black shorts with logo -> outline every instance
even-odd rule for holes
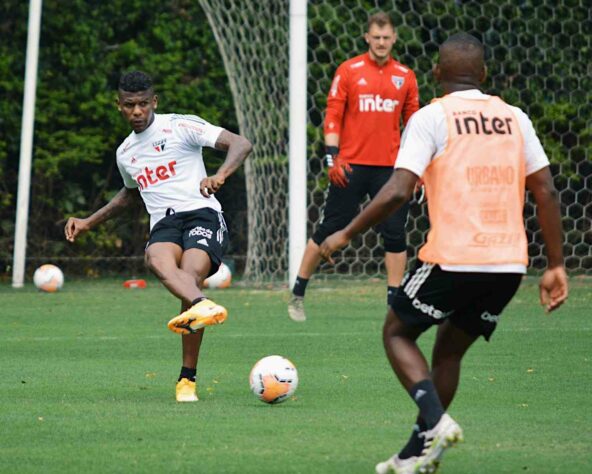
[[[433,325],[442,323],[445,319],[449,319],[451,323],[473,336],[483,335],[488,341],[499,321],[502,311],[516,293],[523,275],[515,273],[486,273],[452,272],[442,270],[439,265],[425,263],[418,260],[413,270],[406,274],[393,300],[392,307],[399,318],[407,324],[426,329]]]
[[[209,208],[202,208],[192,211],[175,212],[170,210],[164,218],[157,222],[151,231],[149,240],[146,247],[158,242],[169,242],[178,244],[184,251],[191,248],[201,249],[208,253],[211,261],[211,268],[208,276],[213,275],[218,269],[222,262],[222,258],[228,246],[228,231],[222,213]]]
[[[372,199],[390,178],[393,172],[393,167],[384,167],[357,165],[351,165],[352,172],[348,174],[349,182],[346,188],[330,185],[323,213],[322,221],[312,236],[312,240],[319,246],[326,237],[348,225],[359,212],[361,204],[368,194]],[[397,253],[405,251],[407,247],[405,229],[409,207],[409,203],[405,203],[402,207],[377,226],[377,230],[382,235],[385,251]]]

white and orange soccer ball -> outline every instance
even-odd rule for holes
[[[207,288],[221,288],[219,289],[227,288],[231,285],[232,277],[231,271],[227,265],[222,262],[217,272],[209,277],[204,281],[204,287]]]
[[[57,266],[50,264],[45,264],[36,269],[33,278],[34,284],[39,289],[46,292],[55,292],[62,288],[64,281],[64,276],[62,271]]]
[[[299,382],[298,374],[297,370],[292,362],[286,358],[278,355],[271,355],[261,359],[255,364],[250,373],[249,381],[252,392],[262,401],[269,404],[276,404],[284,401],[294,394]]]

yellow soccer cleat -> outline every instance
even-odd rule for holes
[[[194,333],[204,327],[223,323],[227,317],[227,310],[221,306],[208,299],[204,299],[190,308],[186,311],[172,319],[168,323],[168,328],[175,333],[185,335]]]
[[[196,393],[196,382],[192,381],[187,378],[182,378],[176,385],[176,398],[177,402],[194,402],[199,400]]]

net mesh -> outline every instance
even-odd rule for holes
[[[393,56],[416,72],[423,106],[440,93],[430,74],[439,43],[455,32],[466,31],[481,39],[486,45],[489,78],[485,85],[485,91],[500,96],[529,114],[551,160],[564,218],[566,265],[570,271],[592,274],[592,160],[591,156],[592,76],[592,50],[589,32],[592,28],[592,15],[584,0],[566,0],[557,6],[556,2],[504,1],[392,1],[334,0],[308,2],[308,217],[307,235],[311,235],[320,218],[328,183],[321,159],[323,148],[322,123],[327,93],[338,63],[367,50],[363,38],[368,14],[380,9],[392,14],[399,37]],[[288,101],[289,1],[200,0],[215,34],[228,74],[242,133],[253,140],[256,148],[246,167],[249,222],[245,278],[255,281],[286,278],[288,269],[288,209],[287,205],[288,173],[287,153]],[[355,239],[341,254],[335,266],[322,265],[317,275],[377,276],[384,273],[382,244],[373,230]],[[541,235],[535,216],[536,209],[529,196],[525,210],[531,268],[542,269],[546,264]],[[426,206],[413,205],[407,227],[409,254],[412,259],[423,242],[429,225]]]

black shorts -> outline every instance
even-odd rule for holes
[[[476,273],[443,271],[438,264],[428,264],[418,260],[413,270],[406,274],[392,302],[392,309],[404,323],[426,329],[433,325],[442,323],[445,319],[449,319],[451,323],[473,336],[483,335],[488,340],[499,322],[502,311],[516,293],[522,279],[522,275],[513,273]]]
[[[222,213],[209,208],[202,208],[197,210],[171,213],[156,223],[151,232],[146,248],[156,242],[169,242],[178,244],[184,251],[191,248],[201,249],[208,253],[211,261],[211,268],[208,276],[213,275],[218,269],[222,262],[222,258],[228,246],[228,231]]]
[[[359,212],[361,203],[367,196],[374,197],[382,187],[390,178],[393,172],[393,167],[382,167],[358,165],[351,165],[352,173],[348,174],[349,182],[346,188],[330,185],[323,213],[322,221],[312,236],[312,240],[319,245],[331,234],[342,229],[349,224]],[[397,253],[405,251],[407,247],[405,229],[409,207],[409,203],[405,203],[402,207],[377,226],[377,230],[382,235],[385,251]]]

